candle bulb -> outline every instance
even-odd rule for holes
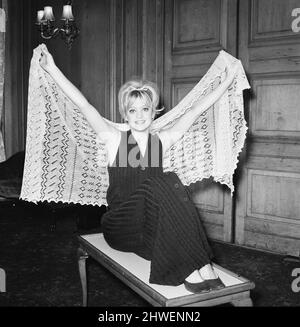
[[[45,7],[44,8],[44,19],[47,20],[54,21],[55,19],[53,14],[52,7],[48,6],[47,6]]]
[[[68,20],[73,21],[74,19],[74,17],[72,11],[72,6],[70,5],[64,5],[63,8],[62,18],[60,19],[64,20]]]
[[[37,11],[37,22],[35,22],[39,25],[43,22],[44,16],[44,10],[41,10]]]

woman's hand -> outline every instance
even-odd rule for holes
[[[52,56],[49,52],[47,48],[46,47],[42,47],[41,54],[41,56],[39,60],[40,65],[44,70],[50,74],[51,74],[51,72],[56,66]]]

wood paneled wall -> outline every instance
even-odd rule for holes
[[[252,86],[251,99],[246,104],[246,109],[249,125],[249,133],[247,141],[247,154],[242,166],[243,173],[238,185],[238,193],[236,213],[236,242],[242,244],[277,252],[300,256],[300,208],[299,204],[300,192],[300,116],[299,112],[300,94],[300,34],[294,33],[291,28],[293,18],[291,14],[293,9],[299,7],[299,1],[293,0],[282,1],[276,0],[246,0],[240,8],[239,15],[240,19],[239,30],[240,35],[239,54],[248,74]]]

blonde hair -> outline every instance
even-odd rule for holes
[[[156,114],[165,108],[157,109],[159,101],[159,92],[158,88],[156,84],[146,80],[130,80],[123,84],[120,89],[118,94],[119,110],[120,114],[124,119],[129,106],[132,102],[132,100],[138,98],[142,98],[146,100],[150,105],[152,109]]]

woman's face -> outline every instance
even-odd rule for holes
[[[126,114],[126,118],[131,129],[138,131],[146,131],[150,126],[154,117],[154,112],[152,109],[152,107],[149,102],[146,98],[140,98],[138,97],[131,101],[128,107]]]

